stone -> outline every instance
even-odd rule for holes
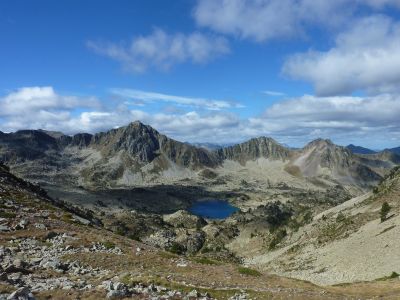
[[[30,291],[31,290],[27,287],[22,287],[15,291],[7,297],[7,300],[33,300],[35,299]]]
[[[23,219],[22,219],[19,223],[12,228],[15,230],[21,230],[26,228],[29,223],[27,220]]]
[[[5,225],[0,225],[0,232],[9,232],[11,230],[9,226]]]
[[[198,290],[193,290],[187,294],[187,297],[192,298],[196,298],[200,296],[200,294],[196,291]]]
[[[46,230],[47,229],[45,225],[42,223],[37,223],[33,226],[35,226],[35,228],[43,230]]]
[[[90,220],[88,220],[76,215],[74,215],[72,216],[75,221],[80,223],[84,225],[89,225],[91,223]]]
[[[0,281],[7,281],[8,279],[7,273],[5,272],[1,272],[0,275]]]
[[[166,215],[163,216],[164,223],[165,222],[175,227],[181,228],[194,229],[200,228],[206,225],[207,225],[207,223],[203,218],[193,215],[188,212],[184,210],[180,210],[172,214]]]

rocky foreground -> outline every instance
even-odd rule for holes
[[[186,252],[182,255],[162,250],[156,245],[140,242],[114,233],[104,228],[100,220],[81,211],[64,206],[48,197],[43,190],[12,175],[5,166],[0,166],[0,299],[113,299],[278,299],[368,299],[374,297],[397,299],[400,292],[400,284],[398,279],[387,279],[374,282],[332,287],[321,287],[305,282],[267,274],[244,266],[231,261],[212,259],[204,254]],[[164,217],[165,221],[173,224],[187,218],[197,226],[202,226],[198,219],[179,213]]]

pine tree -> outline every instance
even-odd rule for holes
[[[380,213],[381,218],[381,222],[385,221],[387,217],[387,215],[391,209],[390,205],[386,202],[385,201],[382,205]]]

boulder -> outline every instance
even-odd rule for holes
[[[31,290],[27,287],[22,287],[15,291],[7,297],[7,300],[33,300],[35,299],[30,291]]]
[[[184,210],[180,210],[172,214],[166,215],[163,216],[164,223],[165,222],[175,227],[182,228],[193,229],[197,229],[201,228],[207,224],[207,223],[203,218],[193,215],[188,212]]]

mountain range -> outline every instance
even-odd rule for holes
[[[388,170],[400,162],[400,155],[387,151],[371,154],[358,154],[347,147],[343,147],[333,144],[330,140],[318,139],[311,142],[301,149],[290,149],[267,137],[254,138],[246,142],[213,150],[209,150],[174,140],[160,133],[152,127],[137,121],[126,126],[95,134],[81,133],[71,136],[60,133],[41,130],[23,130],[12,133],[0,133],[0,159],[10,166],[12,170],[27,179],[62,184],[80,185],[87,188],[124,187],[142,186],[158,184],[177,183],[185,181],[200,182],[212,178],[224,178],[229,181],[236,180],[263,180],[275,183],[284,182],[305,186],[310,185],[316,188],[321,185],[329,185],[340,184],[359,191],[378,183]],[[251,177],[241,178],[239,170],[249,173]],[[252,164],[257,164],[257,172]]]

